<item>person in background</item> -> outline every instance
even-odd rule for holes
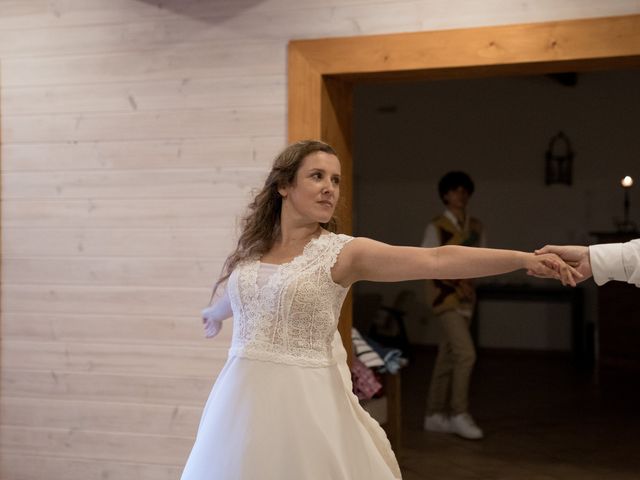
[[[428,431],[456,434],[464,438],[476,440],[483,438],[483,433],[469,413],[469,384],[476,357],[476,353],[470,331],[470,325],[475,306],[475,289],[471,279],[454,280],[427,280],[427,299],[440,327],[441,336],[428,394],[424,428]],[[483,226],[480,221],[470,216],[467,209],[470,198],[474,191],[474,182],[465,172],[453,171],[443,176],[438,185],[439,194],[446,208],[442,214],[432,220],[427,226],[422,245],[428,248],[446,245],[460,245],[472,247],[484,247],[486,243]]]

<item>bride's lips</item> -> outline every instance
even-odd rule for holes
[[[325,200],[321,201],[318,202],[318,203],[324,206],[326,206],[332,208],[333,206],[332,202]]]

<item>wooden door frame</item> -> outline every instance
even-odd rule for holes
[[[288,138],[290,142],[309,138],[325,140],[337,150],[342,165],[341,204],[338,214],[342,232],[352,233],[353,176],[352,131],[353,88],[359,82],[413,81],[423,79],[443,79],[559,73],[640,67],[640,15],[625,16],[411,33],[291,41],[288,46]],[[339,328],[346,345],[350,343],[352,301],[350,295],[345,303]]]

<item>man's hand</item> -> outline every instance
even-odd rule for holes
[[[578,283],[590,278],[592,274],[588,247],[584,246],[564,246],[548,245],[540,249],[534,251],[536,255],[551,253],[556,254],[566,262],[577,270],[582,276],[581,278],[577,279]],[[534,276],[545,278],[549,278],[548,276],[536,274],[529,271],[528,274]]]
[[[577,283],[583,279],[583,275],[557,255],[553,253],[545,253],[542,252],[534,254],[527,254],[525,265],[528,274],[532,276],[543,278],[551,278],[560,280],[563,285],[575,287]]]

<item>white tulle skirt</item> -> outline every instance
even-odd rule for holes
[[[351,391],[350,376],[343,358],[344,350],[341,346],[337,365],[315,368],[231,356],[217,379],[204,410],[195,443],[182,475],[182,480],[390,480],[401,478],[399,468],[384,431],[361,407]]]

